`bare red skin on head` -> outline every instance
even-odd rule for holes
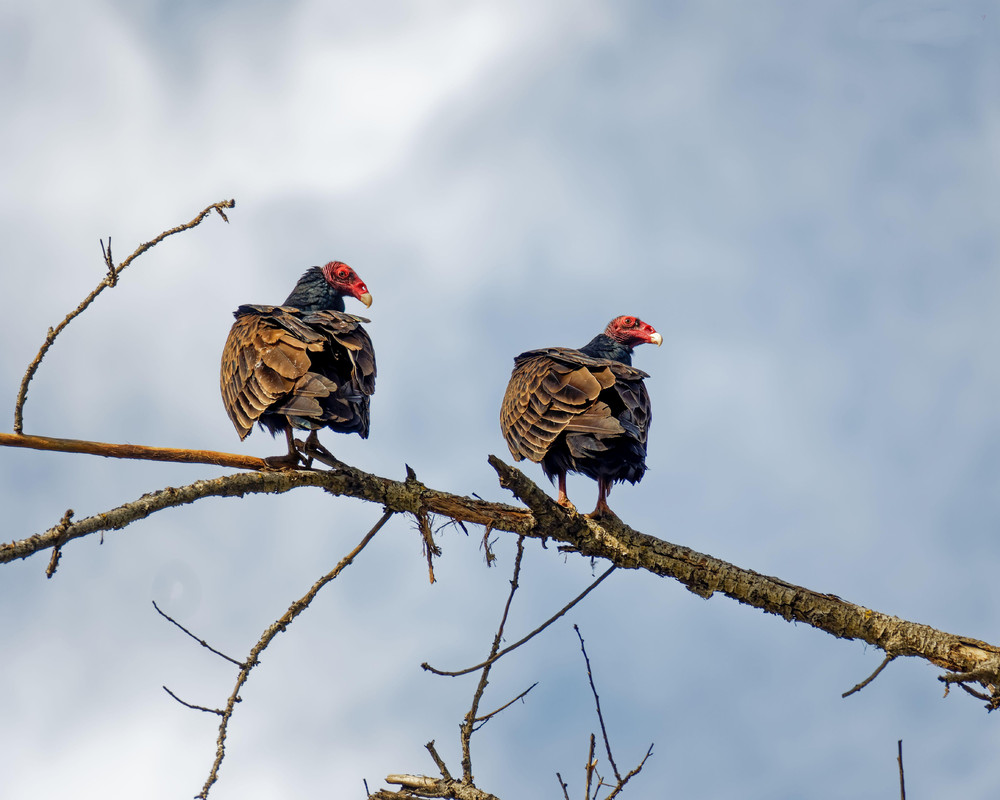
[[[634,316],[618,316],[608,324],[604,334],[630,347],[643,343],[652,343],[657,332],[653,327]]]
[[[370,294],[366,285],[352,268],[344,262],[338,261],[331,261],[322,267],[323,275],[330,284],[346,294],[360,300],[363,295]]]

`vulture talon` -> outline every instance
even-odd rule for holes
[[[558,505],[575,510],[566,493],[566,472],[582,473],[598,482],[598,501],[595,510],[586,516],[592,519],[618,518],[606,503],[612,484],[624,481],[639,483],[646,469],[645,457],[652,406],[643,380],[649,375],[631,366],[632,348],[643,343],[662,344],[662,337],[650,325],[631,315],[613,319],[604,331],[579,350],[557,347],[529,351],[517,356],[500,412],[501,429],[515,460],[527,459],[540,464],[547,478],[558,481]]]
[[[273,434],[285,433],[289,454],[265,459],[270,468],[285,469],[313,464],[309,452],[328,453],[318,442],[317,430],[325,427],[335,431],[368,437],[370,425],[370,397],[374,392],[376,372],[375,355],[371,340],[361,323],[369,320],[345,313],[344,296],[351,295],[369,307],[373,299],[364,283],[351,267],[335,260],[322,267],[312,267],[304,273],[282,306],[243,305],[238,308],[222,356],[220,383],[224,406],[242,441],[256,423]],[[295,440],[293,430],[309,430],[305,442]]]

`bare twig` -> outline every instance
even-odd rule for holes
[[[51,579],[55,573],[59,563],[61,555],[61,543],[60,538],[64,536],[71,522],[74,513],[72,509],[68,509],[55,529],[55,543],[52,549],[52,553],[49,564],[46,570],[46,578]]]
[[[436,581],[434,573],[433,558],[441,555],[441,549],[434,543],[431,521],[428,513],[421,512],[415,515],[418,527],[421,534],[423,545],[423,551],[426,558],[430,583],[434,584]]]
[[[20,435],[23,431],[23,408],[26,401],[28,386],[44,357],[56,338],[72,320],[84,311],[104,289],[115,285],[120,275],[133,260],[171,235],[193,228],[202,222],[214,209],[223,219],[228,222],[223,209],[235,207],[235,201],[230,199],[213,204],[202,211],[191,221],[163,232],[153,239],[141,245],[115,269],[111,258],[110,241],[106,250],[102,247],[105,262],[108,267],[108,273],[92,292],[54,328],[49,328],[40,350],[28,367],[21,383],[15,404],[14,419],[14,432]]]
[[[603,739],[605,746],[608,760],[611,765],[617,781],[621,783],[622,779],[616,764],[614,760],[601,709],[598,695],[592,674],[590,662],[585,647],[583,638],[578,626],[574,624],[574,630],[577,634],[586,665],[588,679],[592,690]]]
[[[871,683],[884,669],[888,664],[897,657],[894,655],[887,655],[878,668],[866,679],[853,687],[853,688],[842,694],[842,698],[845,698],[861,690]]]
[[[898,740],[897,744],[898,748],[898,755],[897,759],[899,772],[900,784],[900,794],[901,800],[905,800],[905,787],[903,763],[902,740]]]
[[[214,709],[192,704],[185,701],[180,698],[166,686],[161,686],[166,692],[169,695],[179,703],[184,706],[190,709],[215,714],[220,716],[224,715],[225,711],[218,709]]]
[[[425,670],[441,676],[455,677],[476,671],[498,660],[513,650],[519,647],[543,631],[549,626],[564,615],[592,591],[617,568],[613,566],[608,569],[574,599],[541,625],[513,644],[499,651],[492,659],[462,670],[449,672],[436,669],[426,662],[422,663],[421,667]]]
[[[478,723],[472,728],[473,732],[477,731],[483,727],[489,720],[519,700],[521,700],[539,683],[535,682],[525,690],[509,701],[495,710],[484,715],[476,718],[475,722]]]
[[[208,645],[204,639],[200,639],[169,615],[162,611],[154,600],[152,603],[156,612],[163,617],[201,645],[203,647],[238,667],[243,668],[245,664],[236,660]]]
[[[90,441],[5,433],[0,432],[0,446],[18,447],[38,450],[67,452],[96,455],[113,458],[163,461],[170,462],[208,464],[243,469],[268,469],[265,460],[257,457],[213,451],[155,447],[139,445],[106,443]]]
[[[239,673],[235,687],[228,700],[220,722],[217,744],[216,756],[207,779],[201,791],[196,797],[204,799],[208,797],[209,791],[218,778],[218,771],[225,756],[225,742],[227,734],[228,724],[232,716],[236,703],[240,701],[239,693],[246,682],[253,667],[259,663],[259,657],[261,653],[279,633],[285,631],[294,619],[311,604],[317,593],[328,583],[336,578],[357,556],[392,516],[394,511],[386,511],[379,520],[352,551],[347,555],[328,573],[315,582],[308,592],[300,599],[292,603],[284,615],[266,629],[257,644],[252,648]]]
[[[520,536],[518,540],[510,591],[503,612],[486,664],[482,669],[480,679],[474,694],[471,706],[465,717],[461,727],[460,737],[462,753],[463,783],[473,784],[472,764],[470,746],[471,738],[477,718],[477,711],[487,684],[493,658],[497,655],[512,601],[518,587],[518,581],[524,550],[524,537]]]
[[[568,792],[568,785],[564,781],[561,776],[561,774],[557,771],[556,775],[563,793],[565,800],[570,800]]]
[[[585,800],[591,800],[591,790],[593,776],[596,769],[597,761],[595,757],[595,735],[591,733],[589,739],[589,749],[586,763],[585,774]]]
[[[958,686],[969,694],[977,698],[989,702],[987,708],[990,710],[995,710],[996,698],[992,697],[973,689],[964,683],[958,683]],[[945,696],[947,696],[948,691],[948,687],[946,684]]]
[[[436,751],[434,739],[425,744],[425,748],[427,749],[441,773],[443,779],[447,781],[452,781],[453,779],[446,765],[443,760]]]
[[[496,559],[496,557],[492,549],[492,543],[490,540],[490,535],[492,534],[493,530],[491,525],[485,525],[482,538],[481,547],[484,551],[484,555],[487,566],[492,566]]]
[[[945,697],[948,693],[948,687],[955,682],[968,693],[987,702],[986,709],[992,711],[1000,707],[1000,683],[997,679],[997,674],[1000,670],[1000,655],[984,661],[969,670],[953,672],[938,677],[938,680],[946,684]],[[978,682],[989,690],[989,694],[983,694],[966,685],[969,681]]]
[[[635,775],[639,774],[647,761],[653,752],[653,744],[651,744],[640,763],[622,778],[612,791],[603,800],[611,800],[619,794],[623,790],[625,786]]]

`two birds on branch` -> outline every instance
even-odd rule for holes
[[[316,435],[321,428],[368,437],[370,426],[370,399],[375,387],[376,365],[373,344],[362,324],[371,320],[346,313],[344,298],[349,295],[369,307],[373,298],[357,273],[341,261],[307,269],[282,306],[240,305],[222,353],[220,380],[223,403],[242,441],[256,423],[274,435],[285,433],[289,453],[266,460],[272,467],[295,467],[311,451],[325,452]],[[598,482],[598,501],[592,517],[614,516],[606,501],[612,484],[619,482],[637,483],[643,478],[651,408],[644,380],[649,375],[631,365],[633,348],[642,343],[662,344],[662,336],[636,316],[619,316],[581,349],[554,347],[529,351],[518,355],[500,410],[501,429],[514,459],[539,462],[545,475],[558,484],[558,504],[573,509],[566,493],[566,473],[581,473]],[[309,431],[305,443],[294,440],[295,430]]]

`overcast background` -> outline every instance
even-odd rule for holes
[[[664,334],[664,347],[637,350],[655,407],[646,480],[614,491],[610,504],[633,527],[764,573],[954,633],[1000,642],[1000,313],[1000,7],[991,2],[449,2],[39,2],[0,5],[0,266],[3,274],[0,383],[10,425],[18,382],[45,335],[104,275],[98,239],[112,236],[116,260],[215,201],[236,198],[228,226],[216,217],[146,253],[55,344],[30,387],[26,433],[271,455],[285,446],[258,431],[241,445],[217,395],[218,357],[237,304],[281,302],[305,267],[338,258],[354,266],[368,284],[379,373],[370,440],[327,434],[323,441],[352,465],[399,479],[407,462],[428,486],[507,501],[485,457],[508,456],[496,419],[513,354],[542,345],[581,346],[616,314],[638,314]],[[580,797],[588,736],[597,723],[572,622],[584,632],[619,766],[630,769],[654,741],[654,754],[626,797],[897,798],[896,740],[902,739],[911,797],[995,798],[1000,790],[999,723],[962,691],[943,699],[933,667],[902,659],[859,695],[839,696],[877,667],[883,654],[642,573],[618,572],[554,628],[495,667],[482,709],[498,707],[536,680],[538,688],[475,735],[472,748],[478,785],[506,799],[558,797],[557,770]],[[154,614],[151,599],[222,651],[243,659],[264,628],[349,550],[380,515],[380,508],[304,488],[280,497],[208,500],[66,546],[57,576],[44,579],[48,553],[0,568],[0,794],[5,798],[188,798],[200,790],[214,755],[217,718],[180,707],[160,685],[197,705],[222,706],[236,672]],[[460,772],[457,732],[476,680],[432,677],[419,664],[459,669],[485,656],[508,588],[514,539],[497,534],[498,567],[486,569],[478,530],[446,529],[433,587],[411,521],[397,517],[268,651],[241,694],[214,798],[359,798],[391,772],[436,773],[423,745],[432,738],[453,772]],[[5,541],[47,530],[71,507],[81,517],[228,470],[0,449],[0,503]],[[545,620],[605,569],[529,541],[508,642]],[[573,477],[569,495],[589,510],[596,485]]]

